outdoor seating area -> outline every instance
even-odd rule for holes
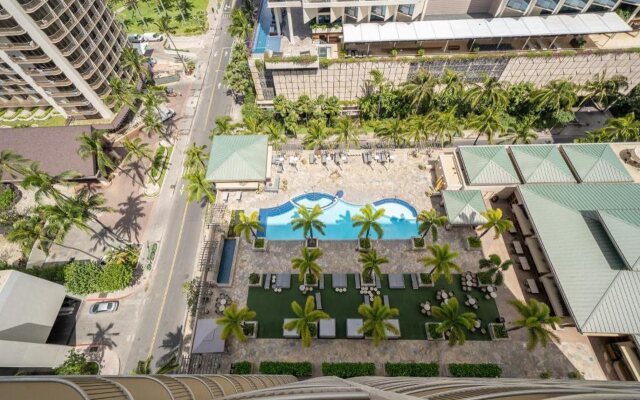
[[[380,280],[380,287],[372,286],[355,287],[360,278],[358,274],[336,274],[322,274],[323,288],[302,285],[297,275],[281,274],[290,276],[290,287],[279,291],[266,290],[262,287],[250,287],[247,302],[248,307],[257,313],[256,319],[259,323],[258,338],[280,339],[287,338],[298,338],[297,333],[283,330],[283,323],[295,317],[290,307],[292,300],[304,305],[307,296],[312,295],[316,300],[316,306],[328,314],[332,319],[320,321],[318,328],[318,337],[324,339],[356,339],[364,337],[358,330],[362,325],[362,317],[358,312],[358,307],[368,300],[372,301],[376,296],[381,296],[384,304],[399,310],[398,318],[389,321],[396,325],[402,334],[395,339],[410,340],[426,340],[425,322],[439,322],[431,313],[431,309],[454,297],[458,299],[462,310],[475,312],[482,325],[467,334],[469,340],[491,340],[486,331],[487,324],[498,321],[500,318],[493,294],[497,290],[491,286],[481,288],[489,291],[485,292],[475,287],[469,292],[462,290],[462,281],[467,279],[462,275],[454,275],[453,284],[448,284],[444,279],[438,282],[436,287],[421,287],[414,290],[411,285],[411,274],[384,274]],[[298,289],[301,285],[311,289],[303,292]]]

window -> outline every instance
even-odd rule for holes
[[[406,15],[411,16],[413,15],[415,5],[414,4],[411,4],[407,5],[399,5],[398,9],[398,13],[399,12]]]

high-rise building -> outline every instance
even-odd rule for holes
[[[395,400],[430,399],[444,400],[499,399],[503,400],[588,399],[596,400],[615,399],[638,399],[640,395],[639,383],[615,382],[503,379],[414,378],[366,377],[354,378],[346,380],[334,377],[316,378],[298,382],[292,376],[247,375],[153,375],[149,376],[51,377],[12,377],[0,378],[0,399],[27,400],[46,398],[50,400],[162,400],[181,399],[185,400],[244,399],[354,399]]]
[[[0,109],[15,108],[52,107],[64,116],[82,119],[110,121],[114,119],[119,110],[114,110],[106,100],[110,92],[109,79],[116,76],[129,81],[133,78],[120,64],[120,55],[127,42],[125,32],[103,0],[0,0]]]

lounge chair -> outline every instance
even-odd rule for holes
[[[300,337],[297,331],[295,330],[288,330],[284,328],[284,324],[285,325],[294,319],[289,318],[285,318],[283,321],[283,337],[286,338],[298,338]]]
[[[243,192],[239,191],[237,192],[236,193],[236,201],[241,201],[242,197],[242,193]]]
[[[265,290],[269,290],[271,282],[271,274],[269,273],[267,273],[265,277],[264,288]]]
[[[375,278],[376,288],[379,289],[381,289],[381,282],[380,278],[376,275],[374,276]]]
[[[319,338],[334,338],[336,337],[335,330],[335,319],[323,319],[319,321],[319,335],[318,333]]]
[[[419,283],[418,279],[419,279],[417,274],[411,274],[412,288],[415,290],[419,289]]]
[[[283,173],[284,169],[283,165],[282,163],[278,163],[277,168],[277,172],[279,173]]]
[[[316,162],[316,158],[314,153],[310,153],[309,156],[309,164],[315,164]]]
[[[223,196],[223,200],[224,202],[228,202],[229,198],[229,196],[230,192],[226,191],[228,192],[224,192]]]
[[[354,274],[355,284],[355,288],[359,290],[360,288],[361,290],[360,274]]]
[[[359,332],[360,328],[362,328],[363,324],[363,320],[361,319],[347,319],[347,338],[355,338],[360,339],[364,337],[363,333]]]
[[[365,304],[369,306],[370,304],[370,300],[369,295],[364,295],[364,304]]]
[[[316,292],[315,295],[316,310],[320,310],[324,309],[322,307],[321,296],[319,292]]]
[[[389,299],[388,295],[383,295],[383,304],[389,307],[390,307]]]
[[[318,288],[321,290],[325,289],[324,288],[324,275],[321,275],[318,282]]]

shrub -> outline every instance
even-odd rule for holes
[[[493,326],[492,324],[494,334],[496,338],[508,338],[508,333],[506,328],[504,324],[494,324]]]
[[[246,361],[242,361],[231,364],[231,368],[230,373],[233,374],[242,375],[251,374],[251,372],[252,366],[250,362]]]
[[[476,236],[469,236],[467,239],[470,247],[475,249],[480,248],[481,248],[481,240]]]
[[[108,264],[103,269],[98,282],[99,291],[117,291],[127,287],[131,282],[133,278],[133,268],[129,265]]]
[[[433,283],[431,275],[428,273],[420,273],[420,280],[422,284],[428,285]]]
[[[547,370],[543,371],[539,374],[539,378],[542,379],[550,379],[552,375],[551,371],[549,369],[545,369]]]
[[[425,246],[425,242],[424,238],[420,237],[414,237],[413,240],[414,247],[421,248]]]
[[[98,365],[94,362],[87,360],[85,354],[71,350],[62,365],[54,369],[55,375],[96,375],[98,372]]]
[[[75,294],[86,294],[95,292],[99,290],[98,282],[100,279],[102,272],[101,268],[96,263],[90,262],[75,261],[67,264],[64,270],[65,286],[68,291]]]
[[[273,362],[265,361],[260,363],[259,371],[261,374],[280,375],[292,375],[298,377],[308,377],[312,375],[312,366],[310,362]]]
[[[322,363],[322,373],[326,376],[336,376],[342,378],[348,378],[360,376],[370,376],[375,375],[375,367],[374,363]]]
[[[497,365],[488,363],[482,364],[459,364],[453,363],[448,365],[449,372],[455,377],[478,377],[491,378],[500,377],[502,372],[501,368]]]
[[[6,211],[12,208],[15,198],[15,192],[8,187],[2,188],[4,187],[0,186],[0,211]]]
[[[584,378],[581,372],[576,370],[568,373],[567,375],[569,379],[575,379],[580,380],[584,379]]]
[[[370,249],[371,247],[371,240],[368,238],[360,238],[359,240],[359,244],[360,248],[365,249]]]
[[[434,377],[439,376],[439,365],[436,363],[385,363],[385,371],[387,376],[395,377],[399,376],[420,377]]]
[[[249,276],[249,283],[254,285],[259,283],[260,279],[260,275],[257,273],[251,273]]]
[[[264,248],[265,244],[265,242],[264,238],[255,238],[254,241],[254,247],[259,249]]]

